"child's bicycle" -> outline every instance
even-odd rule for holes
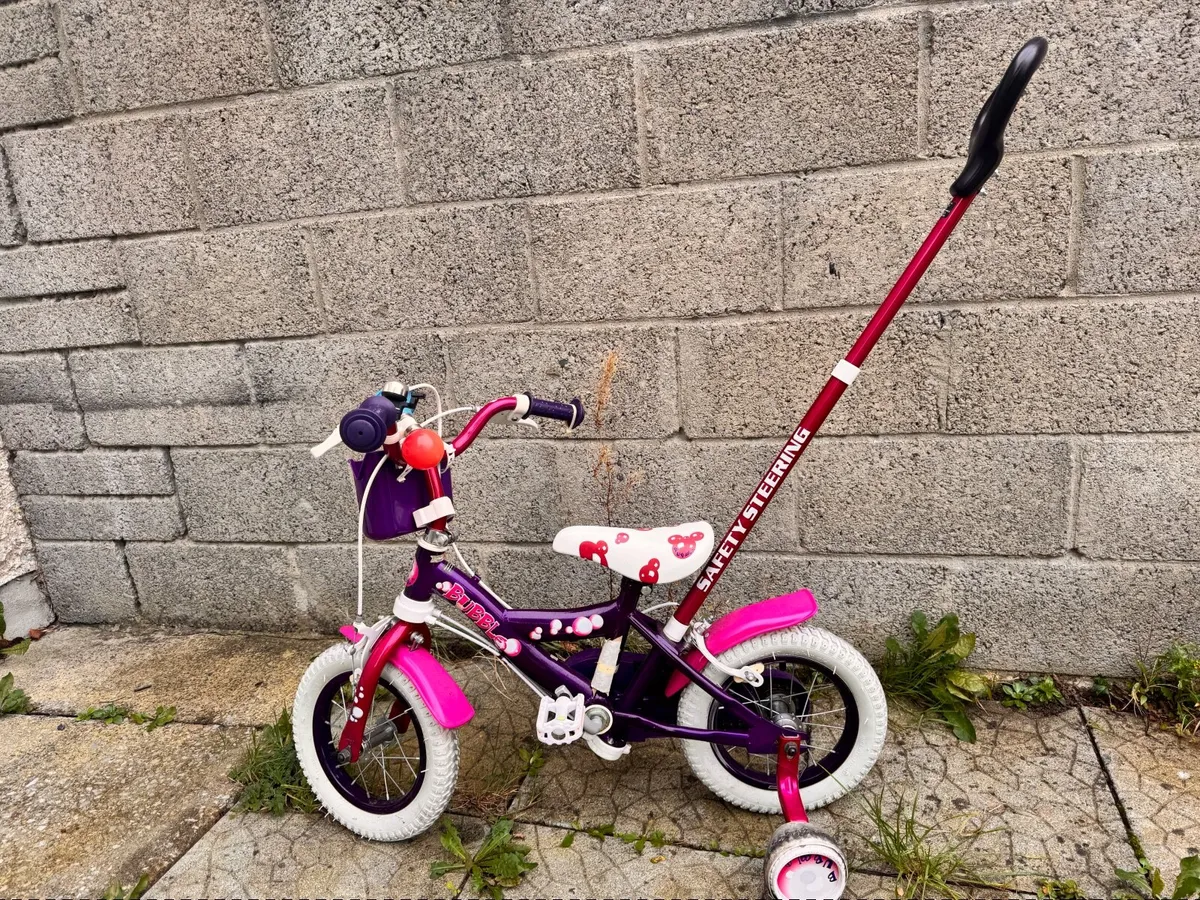
[[[539,741],[553,746],[581,740],[604,760],[619,760],[637,741],[678,737],[694,774],[717,795],[748,810],[786,816],[767,848],[764,872],[768,894],[781,898],[841,896],[848,875],[845,860],[833,838],[808,824],[805,810],[825,805],[854,788],[874,765],[886,737],[887,709],[882,687],[867,660],[845,641],[808,623],[818,608],[807,589],[751,604],[710,623],[694,617],[780,486],[971,203],[1002,160],[1004,128],[1048,46],[1037,37],[1020,49],[974,123],[966,166],[951,187],[951,201],[911,262],[778,454],[719,544],[706,521],[653,528],[570,526],[556,534],[553,550],[597,562],[621,577],[617,599],[571,610],[515,609],[495,594],[463,561],[448,525],[455,515],[450,473],[493,417],[557,419],[573,430],[585,419],[581,402],[560,403],[519,394],[490,401],[448,442],[441,435],[443,411],[421,423],[415,413],[430,386],[390,383],[347,415],[315,456],[342,443],[366,456],[350,462],[360,502],[358,617],[340,630],[347,641],[325,651],[307,669],[294,700],[294,730],[299,759],[316,795],[334,818],[360,835],[377,840],[409,839],[433,826],[448,806],[460,763],[456,729],[470,721],[474,710],[459,687],[428,650],[432,624],[479,645],[508,664],[541,699],[535,727]],[[419,531],[412,571],[390,614],[371,625],[362,621],[362,535],[382,541]],[[663,625],[637,606],[653,585],[676,582],[696,575],[686,596]],[[435,594],[460,610],[476,632],[434,607]],[[622,649],[631,628],[650,646],[647,654]],[[599,646],[567,651],[593,639]]]

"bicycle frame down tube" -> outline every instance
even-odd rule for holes
[[[703,567],[664,631],[674,640],[679,639],[775,494],[850,383],[832,375],[761,479],[755,490]],[[974,195],[953,199],[845,357],[855,375],[952,232],[973,200]]]

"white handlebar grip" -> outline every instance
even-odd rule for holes
[[[311,448],[310,452],[314,458],[319,458],[342,443],[340,435],[340,429],[335,428],[325,440],[319,444]]]

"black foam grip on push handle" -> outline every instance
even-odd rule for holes
[[[1044,59],[1048,46],[1047,39],[1036,37],[1026,43],[1013,58],[1001,82],[985,102],[975,122],[971,135],[966,165],[951,187],[951,193],[956,197],[964,197],[976,194],[996,170],[1002,159],[1004,151],[1004,134],[1010,118],[1032,77]]]
[[[531,415],[559,420],[567,423],[569,429],[573,429],[583,422],[585,412],[582,402],[578,397],[574,398],[568,403],[564,403],[536,398],[528,394],[530,405],[527,415]]]

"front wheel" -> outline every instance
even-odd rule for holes
[[[338,756],[337,745],[353,702],[351,680],[354,664],[350,646],[336,644],[317,657],[306,671],[297,690],[293,712],[293,731],[298,760],[318,800],[339,823],[359,835],[373,840],[400,841],[419,835],[436,823],[448,806],[458,773],[459,751],[456,733],[438,724],[407,677],[389,663],[383,670],[374,698],[359,760],[353,764]]]
[[[710,664],[703,674],[764,717],[775,721],[792,720],[806,736],[806,754],[800,773],[801,796],[806,809],[820,808],[845,794],[862,780],[877,760],[886,737],[887,707],[881,684],[867,660],[848,643],[821,628],[798,626],[758,636],[726,651],[718,657],[723,665],[736,669],[762,663],[764,683],[757,688],[726,675]],[[683,742],[683,751],[695,775],[715,794],[734,804],[758,813],[781,813],[776,783],[776,754],[751,754],[746,749],[690,740]],[[714,730],[744,731],[745,726],[719,701],[693,682],[681,693],[677,722],[682,726]]]

